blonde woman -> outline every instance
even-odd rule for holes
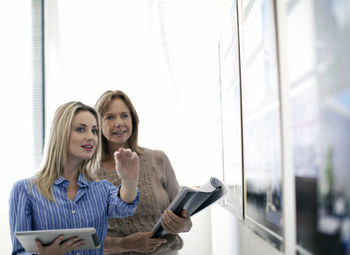
[[[137,154],[128,149],[122,149],[117,151],[114,156],[117,171],[122,181],[120,186],[116,187],[107,180],[101,181],[94,180],[94,171],[99,164],[101,151],[99,118],[97,113],[93,108],[78,102],[70,102],[58,107],[52,125],[49,139],[45,149],[46,153],[40,170],[36,176],[16,182],[12,189],[10,197],[10,208],[9,213],[12,244],[12,254],[27,254],[14,235],[17,231],[95,227],[102,248],[95,250],[74,250],[83,245],[83,241],[76,238],[72,238],[62,243],[63,236],[59,236],[51,245],[45,246],[38,240],[36,242],[38,253],[42,255],[79,254],[103,254],[103,244],[107,231],[107,217],[124,217],[134,215],[139,197],[139,192],[137,188],[139,165],[139,160]]]
[[[101,166],[98,172],[99,179],[107,179],[117,186],[121,183],[120,177],[113,171],[115,164],[113,157],[114,152],[123,148],[128,148],[137,153],[140,158],[140,172],[139,179],[140,201],[137,209],[135,215],[121,219],[109,219],[109,227],[108,234],[105,241],[105,253],[118,254],[135,254],[144,253],[161,255],[159,254],[169,255],[178,254],[178,250],[182,248],[183,244],[181,239],[178,233],[190,231],[192,225],[191,220],[185,210],[180,217],[170,210],[166,210],[170,203],[179,191],[179,185],[170,162],[166,154],[162,151],[143,148],[138,145],[138,128],[139,120],[135,109],[128,96],[122,91],[117,90],[115,91],[107,91],[101,95],[96,104],[95,108],[99,112],[102,119],[102,157]],[[161,238],[153,238],[152,228],[161,216],[163,217],[162,226],[169,234]]]

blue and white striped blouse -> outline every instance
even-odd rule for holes
[[[139,199],[139,191],[134,202],[128,204],[121,200],[119,196],[119,191],[120,187],[115,187],[113,184],[106,180],[90,182],[80,174],[78,181],[79,188],[73,201],[67,198],[67,189],[69,181],[61,177],[54,182],[52,190],[55,202],[50,201],[39,193],[35,185],[31,188],[31,179],[26,179],[16,182],[12,189],[9,201],[10,205],[9,208],[10,227],[12,243],[12,254],[31,254],[26,252],[13,233],[17,231],[75,228],[95,227],[99,239],[101,243],[101,248],[94,250],[75,250],[66,254],[78,254],[82,255],[89,254],[103,254],[103,243],[106,236],[108,223],[107,217],[124,217],[133,215],[135,213],[137,204]]]

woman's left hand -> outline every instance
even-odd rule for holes
[[[163,213],[162,218],[162,220],[161,224],[164,229],[165,230],[169,233],[172,234],[176,234],[182,232],[186,232],[190,230],[192,226],[192,221],[191,223],[190,217],[186,210],[181,211],[181,217],[177,215],[172,211],[168,209]]]
[[[37,246],[37,250],[40,255],[61,255],[65,254],[70,251],[78,248],[84,244],[84,240],[77,237],[73,237],[63,242],[64,236],[65,235],[61,235],[56,238],[52,244],[48,245],[43,245],[39,239],[35,240]]]

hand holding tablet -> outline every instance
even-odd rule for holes
[[[15,232],[15,235],[27,252],[37,252],[37,249],[35,241],[36,239],[40,240],[43,245],[49,245],[54,242],[59,235],[64,235],[63,242],[74,237],[78,237],[79,239],[83,239],[85,243],[81,246],[76,249],[80,249],[78,250],[85,249],[95,249],[100,248],[100,244],[97,236],[95,228],[75,228],[71,229],[66,229],[44,230],[27,231],[19,232]]]

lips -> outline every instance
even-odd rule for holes
[[[93,146],[89,144],[85,145],[82,145],[81,147],[87,150],[92,150],[93,148]]]
[[[119,131],[113,132],[114,135],[122,135],[128,132],[126,131],[128,130],[121,130]]]

